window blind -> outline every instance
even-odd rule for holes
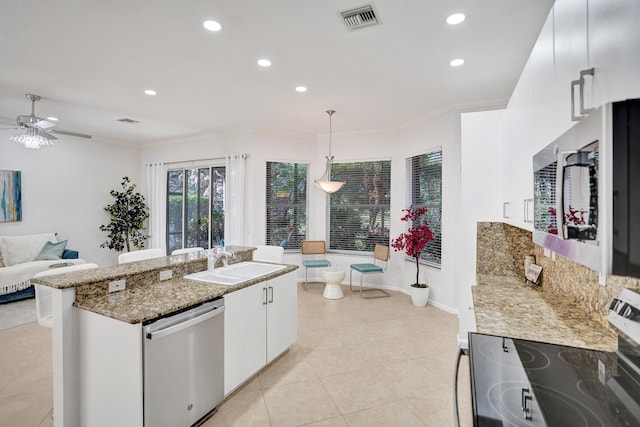
[[[345,163],[334,163],[331,172],[331,180],[347,181],[345,186],[339,191],[330,195],[329,211],[329,249],[351,251],[361,251],[372,252],[376,243],[389,245],[390,212],[390,192],[391,160],[386,160]]]
[[[556,190],[557,162],[554,163],[534,172],[534,228],[551,234],[558,234],[556,210]]]
[[[272,162],[266,162],[266,244],[271,245],[278,245],[283,247],[287,250],[299,250],[301,242],[307,237],[307,179],[308,165],[300,163]]]
[[[407,158],[407,187],[409,194],[408,201],[415,207],[427,207],[427,222],[434,235],[434,239],[428,243],[425,251],[421,255],[421,261],[436,267],[441,266],[442,244],[442,150],[438,149],[433,151]]]

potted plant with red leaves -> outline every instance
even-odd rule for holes
[[[429,286],[425,283],[420,283],[419,274],[420,256],[427,248],[427,244],[434,239],[434,235],[427,222],[427,207],[414,208],[412,204],[408,209],[403,209],[404,215],[401,219],[401,221],[410,223],[407,231],[400,234],[397,238],[392,241],[392,246],[395,251],[403,251],[408,256],[414,259],[416,264],[416,278],[414,283],[410,285],[411,289],[412,302],[417,306],[423,306],[428,302]]]

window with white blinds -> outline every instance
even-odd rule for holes
[[[274,162],[267,162],[266,167],[266,244],[283,246],[286,250],[299,250],[301,242],[307,237],[307,179],[308,165],[300,163]]]
[[[427,244],[426,250],[422,253],[420,258],[422,262],[435,267],[441,267],[442,231],[442,150],[438,149],[433,151],[407,158],[407,187],[409,195],[408,200],[414,207],[427,207],[427,222],[434,235],[434,239]]]
[[[343,188],[337,192],[330,195],[329,230],[329,249],[335,250],[372,252],[376,243],[389,245],[390,211],[390,192],[391,160],[386,160],[345,163],[333,163],[331,171],[331,180],[347,181]]]
[[[534,172],[534,229],[552,234],[558,234],[556,210],[556,191],[557,161],[541,169]]]

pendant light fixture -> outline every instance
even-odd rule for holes
[[[325,156],[326,160],[326,168],[324,173],[322,177],[314,181],[317,186],[327,193],[330,194],[334,193],[340,190],[344,185],[347,181],[331,181],[331,167],[333,162],[334,156],[331,155],[332,125],[332,116],[335,112],[335,110],[327,110],[326,112],[329,116],[330,133],[329,134],[329,155]]]

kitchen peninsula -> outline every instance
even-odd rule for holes
[[[241,295],[259,283],[268,283],[273,296],[273,288],[282,289],[277,295],[297,293],[295,274],[290,274],[299,267],[288,265],[276,272],[266,274],[231,286],[203,283],[187,280],[182,276],[207,270],[207,259],[192,253],[105,267],[38,279],[36,283],[53,288],[53,327],[52,336],[54,391],[54,426],[67,426],[98,425],[143,426],[143,388],[142,335],[143,323],[192,307],[204,302],[235,293],[227,305],[225,335],[245,312],[252,312],[254,307],[238,310],[238,305],[243,303]],[[235,254],[230,264],[252,260],[253,247],[225,247]],[[280,340],[272,353],[281,354],[296,338],[295,320],[290,333],[286,334],[287,340]],[[285,320],[290,323],[296,316],[295,298],[290,296],[285,299]],[[110,283],[125,280],[125,289],[109,293]],[[236,382],[242,382],[245,376],[253,373],[235,374]],[[268,362],[265,354],[261,365],[252,365],[258,370]],[[225,347],[225,353],[235,351],[233,345]]]

